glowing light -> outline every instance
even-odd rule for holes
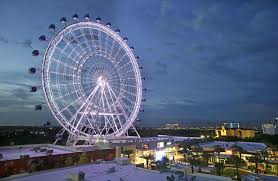
[[[155,160],[158,161],[162,160],[162,158],[166,156],[166,154],[165,150],[158,150],[160,151],[156,151],[155,156]]]
[[[163,148],[164,146],[164,142],[158,142],[157,144],[157,148]]]

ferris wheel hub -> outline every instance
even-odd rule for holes
[[[107,82],[107,79],[105,77],[101,76],[97,79],[97,85],[98,85],[102,88],[104,88]]]

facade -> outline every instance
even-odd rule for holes
[[[182,127],[178,124],[165,124],[165,129],[181,129]]]
[[[114,160],[115,156],[115,149],[91,150],[79,150],[68,147],[61,146],[48,144],[38,144],[36,145],[30,145],[14,146],[0,147],[0,153],[2,153],[2,157],[0,160],[0,177],[6,177],[11,175],[24,173],[29,172],[29,173],[34,172],[65,167],[87,163],[95,162],[99,159],[109,161]],[[52,153],[48,153],[47,150],[52,150]]]
[[[228,137],[236,137],[244,139],[247,138],[251,138],[255,137],[255,130],[251,129],[235,128],[225,128],[225,126],[222,126],[222,127],[215,130],[216,136],[217,137],[223,137],[227,136]]]
[[[278,122],[276,119],[275,121],[271,121],[268,123],[262,124],[263,135],[264,134],[273,135],[278,134]]]
[[[225,123],[223,124],[225,128],[231,129],[236,128],[240,128],[239,123]]]
[[[165,157],[170,161],[179,160],[183,158],[178,152],[178,148],[176,143],[173,137],[167,136],[162,136],[158,137],[138,138],[132,138],[124,140],[126,141],[121,140],[121,141],[117,140],[111,141],[114,143],[110,143],[110,146],[116,150],[116,157],[129,157],[131,162],[137,165],[142,165],[142,167],[152,167],[154,166],[156,161],[160,161]],[[146,156],[150,156],[150,159],[148,161],[144,158]],[[128,150],[132,152],[129,156],[126,154]]]

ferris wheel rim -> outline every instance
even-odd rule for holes
[[[122,38],[122,37],[108,27],[105,26],[99,23],[91,22],[79,22],[69,25],[58,32],[57,33],[50,41],[44,55],[41,66],[42,70],[41,72],[42,82],[42,87],[47,104],[55,118],[59,123],[64,128],[71,134],[77,134],[72,132],[73,131],[68,128],[72,125],[66,121],[68,121],[68,119],[64,118],[62,114],[57,114],[58,108],[54,105],[55,101],[51,101],[50,98],[51,88],[49,88],[49,84],[50,84],[47,76],[45,76],[49,74],[47,70],[45,70],[46,67],[50,67],[50,66],[46,64],[52,60],[49,60],[48,53],[51,47],[54,49],[53,46],[54,41],[61,33],[70,28],[79,25],[81,29],[83,24],[84,25],[98,27],[106,33],[109,32],[108,34],[121,45],[121,46],[125,51],[125,52],[128,56],[132,64],[133,70],[135,74],[137,79],[136,78],[137,88],[136,86],[137,93],[135,106],[129,118],[126,122],[124,126],[121,131],[117,133],[113,132],[113,135],[120,136],[124,134],[132,125],[135,120],[140,109],[140,105],[142,97],[142,87],[141,74],[139,70],[139,67],[136,61],[136,59],[133,53],[126,43]],[[64,37],[62,36],[61,36],[58,42]],[[91,136],[93,135],[83,134],[86,136]]]

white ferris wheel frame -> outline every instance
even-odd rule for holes
[[[136,59],[132,50],[119,34],[108,27],[100,23],[96,22],[86,21],[88,22],[81,22],[83,21],[71,24],[67,26],[56,34],[50,41],[46,50],[44,54],[41,66],[42,87],[45,99],[51,111],[55,118],[64,129],[69,132],[69,134],[73,136],[77,136],[78,134],[84,138],[88,137],[92,138],[93,137],[106,136],[104,135],[92,135],[85,133],[76,132],[77,126],[73,131],[69,122],[59,110],[55,104],[55,100],[51,100],[53,97],[51,89],[49,68],[50,68],[52,54],[53,54],[55,49],[58,42],[62,40],[64,35],[63,32],[72,30],[70,29],[89,27],[93,27],[100,31],[102,31],[110,36],[123,48],[129,59],[132,65],[135,76],[136,82],[136,99],[133,110],[131,114],[126,122],[123,127],[108,135],[109,136],[117,137],[125,135],[128,130],[132,127],[135,120],[140,110],[142,97],[142,80],[140,70]],[[107,88],[111,90],[111,88],[107,83]],[[84,104],[88,103],[85,100]],[[90,96],[94,93],[92,92]]]

